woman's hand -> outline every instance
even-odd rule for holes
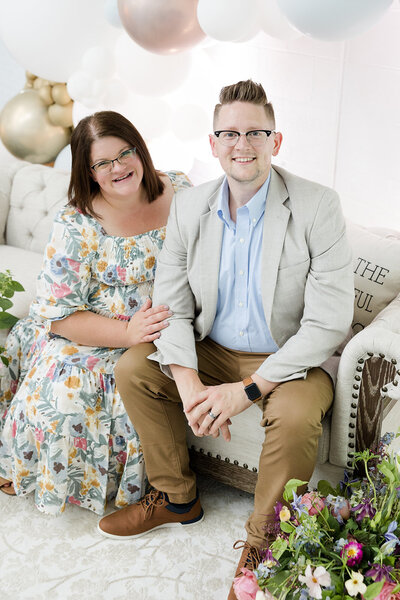
[[[127,326],[127,331],[128,347],[144,342],[151,342],[160,337],[160,332],[169,325],[168,318],[173,314],[166,305],[160,305],[156,307],[152,307],[152,302],[148,298],[143,305],[131,318]]]

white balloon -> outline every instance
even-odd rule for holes
[[[259,29],[257,0],[199,0],[197,11],[197,15],[199,23],[204,32],[209,36],[220,41],[236,41],[245,40],[248,36],[253,37]]]
[[[157,98],[151,98],[130,94],[127,102],[123,109],[123,113],[133,124],[136,127],[147,142],[154,139],[162,136],[169,128],[171,113],[171,108],[167,102],[163,99]]]
[[[117,107],[124,103],[128,101],[129,91],[127,86],[119,77],[115,77],[107,81],[107,87],[102,97],[102,101],[106,107],[110,110],[116,110],[116,106]]]
[[[63,148],[56,158],[54,163],[54,167],[62,170],[69,171],[71,170],[72,158],[71,151],[71,147],[69,143],[68,145]]]
[[[208,115],[202,107],[194,104],[186,104],[175,109],[172,118],[172,130],[178,139],[183,141],[194,140],[202,137],[206,137],[208,130],[209,120],[210,120]]]
[[[189,53],[177,53],[173,55],[161,55],[152,53],[145,50],[137,44],[124,32],[119,36],[115,48],[115,58],[118,76],[124,81],[133,92],[147,96],[160,96],[177,88],[185,79],[189,73],[191,61]]]
[[[78,70],[70,76],[67,82],[67,90],[71,98],[74,100],[82,101],[84,97],[85,98],[91,98],[94,92],[95,81],[94,77],[87,72],[82,70]]]
[[[149,145],[149,149],[155,168],[163,171],[170,170],[182,171],[187,174],[192,169],[194,158],[193,149],[188,147],[188,143],[181,143],[177,142],[176,137],[170,132],[162,137],[150,142]]]
[[[73,105],[72,114],[74,128],[83,118],[92,114],[98,110],[102,110],[101,106],[96,107],[96,109],[87,106],[81,102],[75,101]]]
[[[2,40],[14,58],[27,70],[41,77],[52,81],[65,82],[79,68],[82,55],[88,48],[105,42],[116,35],[115,30],[105,19],[103,10],[104,0],[50,0],[16,0],[1,3],[0,33]]]
[[[392,3],[392,0],[293,0],[277,0],[279,7],[290,22],[298,29],[309,36],[325,40],[336,40],[345,39],[368,29],[379,19]]]
[[[272,37],[282,40],[287,41],[295,39],[303,34],[294,28],[282,12],[279,7],[276,0],[258,0],[261,27],[264,32]]]
[[[122,24],[119,13],[118,6],[118,0],[106,0],[104,8],[104,14],[106,19],[113,27],[118,28],[122,28]]]
[[[95,46],[88,49],[84,54],[82,58],[82,68],[96,78],[103,78],[111,76],[115,67],[115,63],[113,53],[113,48],[108,48],[104,46]]]

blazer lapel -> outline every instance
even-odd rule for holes
[[[208,332],[211,327],[215,316],[218,297],[218,284],[221,248],[222,244],[223,224],[219,218],[217,212],[218,195],[221,186],[219,185],[217,189],[211,196],[209,200],[210,211],[202,215],[200,219],[200,267],[201,289],[202,313],[204,321],[204,331]]]
[[[279,264],[280,262],[288,222],[290,215],[290,210],[284,203],[289,197],[287,189],[282,179],[272,167],[271,172],[271,179],[268,192],[264,217],[262,250],[261,279],[261,289],[264,311],[267,323],[270,325],[271,315]]]

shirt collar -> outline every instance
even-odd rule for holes
[[[265,182],[252,198],[242,207],[237,210],[240,211],[248,210],[250,221],[255,225],[264,213],[271,175],[271,171]],[[229,188],[227,178],[225,177],[219,192],[217,207],[217,213],[219,217],[229,229],[236,230],[236,225],[231,218],[229,208]]]

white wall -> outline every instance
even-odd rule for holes
[[[230,83],[244,77],[250,77],[262,82],[276,110],[277,126],[284,134],[284,144],[276,162],[298,174],[333,187],[339,192],[345,214],[350,219],[361,224],[400,228],[400,12],[400,1],[396,0],[381,21],[369,32],[345,42],[328,43],[303,37],[291,42],[282,42],[261,34],[246,44],[219,44],[209,53],[218,56],[223,84]],[[14,62],[0,41],[0,108],[24,86],[24,70]],[[202,165],[201,178],[207,177],[207,167]],[[214,173],[210,166],[210,177]]]

